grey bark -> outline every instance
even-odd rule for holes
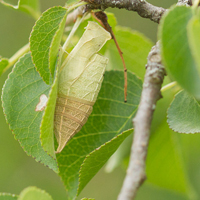
[[[165,69],[161,63],[161,59],[159,47],[159,43],[157,43],[152,49],[149,54],[148,59],[146,67],[146,73],[143,86],[140,103],[137,113],[133,121],[134,127],[134,135],[129,164],[124,182],[120,193],[117,200],[132,200],[136,195],[138,189],[146,178],[145,171],[145,166],[148,144],[149,140],[151,123],[156,105],[156,103],[161,97],[160,89],[165,75]]]

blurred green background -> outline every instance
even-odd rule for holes
[[[15,139],[8,127],[4,118],[2,109],[0,106],[0,188],[0,192],[7,192],[17,194],[27,186],[36,186],[49,192],[55,200],[66,200],[67,196],[63,185],[58,176],[46,167],[39,163],[35,162],[33,158],[27,156],[26,154]],[[14,11],[0,4],[0,55],[4,57],[10,57],[20,48],[27,43],[28,43],[29,35],[34,24],[34,20],[26,14],[16,11]],[[120,190],[125,174],[125,170],[121,168],[117,168],[111,173],[105,173],[104,169],[101,170],[86,187],[78,199],[82,197],[93,197],[97,200],[115,200]],[[141,32],[155,43],[157,39],[157,24],[156,24],[148,19],[144,19],[137,15],[137,13],[129,12],[125,10],[109,9],[108,11],[115,12],[119,25],[130,27]],[[188,144],[188,148],[192,153],[188,152],[189,162],[187,169],[189,172],[190,179],[197,191],[200,191],[200,172],[199,168],[200,164],[199,152],[200,146],[198,142],[200,139],[200,135],[192,135],[188,141],[187,136],[181,136],[183,140],[187,140]],[[146,182],[145,183],[138,193],[137,200],[185,200],[189,197],[185,197],[177,192],[164,189]],[[55,5],[64,5],[66,0],[41,0],[41,7],[42,11]],[[151,4],[168,8],[177,1],[174,0],[148,0]],[[0,78],[0,91],[3,86],[4,82],[7,77],[9,72],[8,72]],[[9,1],[17,4],[17,0]],[[195,145],[191,145],[195,140]],[[200,199],[197,196],[196,199]]]

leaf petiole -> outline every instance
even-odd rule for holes
[[[166,85],[161,88],[161,92],[164,92],[172,88],[177,85],[177,82],[175,81],[173,82],[172,82]]]
[[[79,26],[82,21],[82,20],[86,14],[86,13],[81,17],[77,17],[77,18],[73,27],[63,46],[64,47],[62,47],[65,51],[71,39]],[[67,11],[68,13],[74,9],[80,6],[87,4],[86,2],[79,2],[79,3],[71,5],[70,8],[69,6]]]
[[[62,50],[66,50],[66,49],[69,44],[71,40],[71,39],[75,33],[79,26],[82,21],[83,18],[84,18],[85,14],[84,13],[83,17],[80,17],[77,18],[75,23],[72,29],[65,42],[66,43],[64,43],[62,48],[64,49]]]
[[[64,49],[63,53],[65,51],[71,40],[71,39],[74,35],[79,26],[86,14],[86,13],[81,17],[79,17],[77,18],[75,23],[71,31],[62,47],[63,51]],[[64,61],[61,66],[60,68],[60,72],[65,65],[67,63]],[[62,55],[61,56],[62,58]]]
[[[29,49],[29,43],[27,44],[20,49],[9,59],[9,63],[3,71],[2,75],[4,73],[17,62],[20,57],[29,51],[30,47]]]

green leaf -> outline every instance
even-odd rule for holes
[[[0,193],[0,200],[17,200],[18,198],[19,197],[13,194],[4,193]]]
[[[194,97],[190,95],[186,92],[184,91],[182,91],[176,95],[169,109],[168,110],[168,123],[171,129],[180,133],[200,133],[200,104]]]
[[[123,53],[124,58],[128,71],[134,72],[136,75],[143,79],[144,78],[145,70],[145,66],[147,62],[147,57],[150,50],[152,46],[152,42],[143,35],[140,33],[136,31],[132,31],[131,29],[118,26],[115,29],[115,35],[121,49]],[[123,69],[123,64],[114,41],[112,40],[113,41],[109,41],[105,55],[109,58],[109,63],[107,69]]]
[[[2,74],[4,69],[8,66],[9,62],[9,60],[5,58],[1,58],[0,61],[0,77]]]
[[[163,60],[168,71],[173,78],[185,89],[190,93],[200,99],[200,78],[195,62],[191,53],[190,48],[188,41],[187,28],[188,23],[193,16],[193,12],[192,8],[186,7],[174,7],[162,18],[161,23],[159,30],[159,34],[161,39],[161,45]]]
[[[43,97],[47,98],[50,90],[50,86],[45,84],[42,79],[37,72],[31,59],[31,54],[27,53],[16,64],[5,83],[4,88],[3,86],[2,102],[7,122],[10,124],[10,128],[13,132],[16,138],[27,154],[35,158],[35,160],[40,162],[52,169],[56,172],[58,171],[56,161],[44,151],[41,145],[40,138],[40,125],[44,111],[43,112],[44,107],[39,108],[38,103],[46,99],[40,99]]]
[[[199,56],[200,52],[200,37],[199,39],[200,31],[200,11],[198,16],[194,16],[190,21],[188,24],[187,31],[188,29],[188,37],[190,46],[192,53],[193,56],[197,64],[197,69],[200,75],[200,60]]]
[[[20,193],[18,200],[53,200],[52,198],[47,192],[36,187],[31,186],[26,188]]]
[[[38,71],[45,82],[45,83],[50,84],[52,83],[52,79],[54,76],[55,65],[57,58],[59,47],[61,40],[62,34],[64,29],[67,12],[66,8],[60,7],[53,7],[43,13],[39,20],[36,23],[31,34],[30,41],[30,48],[32,56],[33,62],[35,65]]]
[[[61,57],[60,55],[58,59],[57,58],[57,63],[56,65],[57,67],[53,84],[52,84],[46,108],[45,109],[40,128],[41,132],[40,137],[42,146],[45,152],[46,152],[50,155],[55,159],[56,159],[55,153],[54,140],[54,114],[57,96],[58,80],[58,72],[60,67]],[[60,54],[61,56],[61,51]]]
[[[97,100],[93,108],[93,111],[89,118],[87,122],[83,127],[81,131],[74,136],[67,144],[66,146],[60,154],[57,154],[57,159],[59,167],[61,177],[68,191],[69,195],[69,199],[76,198],[79,181],[79,174],[80,168],[86,156],[100,146],[110,140],[114,137],[126,130],[132,128],[132,119],[134,116],[137,109],[139,103],[142,86],[142,81],[130,72],[128,74],[128,97],[127,95],[128,102],[124,104],[124,87],[123,89],[124,81],[123,76],[124,76],[122,71],[110,71],[105,73],[105,77]]]
[[[7,3],[2,0],[1,0],[0,4],[1,3],[4,5],[13,9],[19,10],[24,12],[32,16],[33,16],[33,18],[37,19],[40,15],[40,11],[39,0],[20,0],[18,1],[18,5],[13,5],[9,3]]]
[[[107,142],[96,149],[88,155],[86,157],[81,166],[81,168],[79,174],[79,183],[78,194],[80,194],[80,193],[87,184],[96,174],[103,166],[108,160],[112,155],[118,148],[125,139],[127,137],[132,133],[133,133],[133,130],[128,130],[130,131],[126,131],[118,135],[108,142]]]
[[[176,137],[176,133],[169,129],[165,119],[161,125],[158,128],[151,136],[148,149],[147,164],[147,173],[148,181],[163,188],[171,190],[188,195],[191,193],[191,186],[187,176],[186,170],[186,166],[182,159],[181,148],[179,144],[180,143]]]

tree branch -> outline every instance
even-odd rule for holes
[[[121,8],[126,9],[130,11],[134,11],[138,13],[141,17],[146,18],[148,18],[153,21],[157,23],[159,23],[161,17],[164,13],[167,10],[161,7],[157,7],[143,0],[97,0],[83,0],[88,3],[86,6],[82,6],[78,8],[72,12],[67,16],[66,24],[68,24],[76,20],[77,16],[82,15],[85,9],[88,10],[100,9],[104,10],[109,7],[123,9]],[[185,1],[189,1],[191,0],[187,0]]]
[[[88,3],[87,5],[81,6],[80,7],[76,9],[67,16],[66,24],[68,24],[76,20],[77,17],[82,15],[85,9],[89,10],[100,9],[104,10],[109,7],[122,9],[126,9],[130,11],[134,11],[138,13],[141,17],[146,18],[148,18],[153,21],[157,23],[159,23],[160,20],[162,16],[166,10],[165,8],[155,6],[149,3],[144,0],[82,0]],[[178,5],[182,5],[191,6],[192,4],[192,0],[178,0],[177,6]]]
[[[177,5],[180,6],[184,6],[182,5],[188,6],[192,6],[192,0],[178,0],[178,1]]]
[[[149,3],[144,0],[83,0],[88,3],[87,8],[92,10],[95,9],[101,9],[103,10],[109,7],[123,9],[121,8],[126,9],[130,11],[136,11],[140,16],[144,18],[148,18],[157,23],[159,23],[161,17],[166,10],[165,9],[161,7],[157,7]]]
[[[150,133],[150,128],[154,110],[156,106],[156,102],[162,97],[160,92],[161,86],[165,75],[165,70],[161,63],[161,59],[159,47],[159,43],[157,43],[152,49],[149,54],[148,58],[148,62],[146,66],[146,73],[144,81],[142,93],[139,107],[136,115],[133,121],[134,125],[134,135],[133,144],[131,149],[131,153],[130,160],[126,176],[120,193],[117,200],[132,200],[136,195],[137,191],[146,178],[145,171],[145,164]]]

